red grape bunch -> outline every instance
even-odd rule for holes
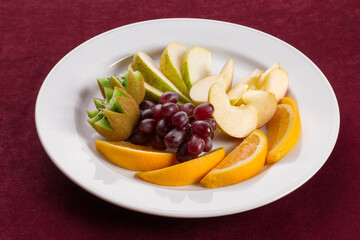
[[[177,148],[176,156],[179,162],[183,162],[197,157],[203,152],[209,152],[212,148],[212,139],[214,135],[213,131],[216,129],[217,125],[214,119],[211,117],[214,111],[212,104],[208,103],[203,103],[196,107],[191,103],[186,103],[180,106],[178,105],[179,97],[178,93],[172,91],[168,91],[161,95],[159,99],[159,104],[155,104],[147,100],[140,103],[139,107],[141,112],[138,127],[138,131],[135,131],[130,138],[131,143],[139,145],[149,145],[156,149],[163,150],[167,148]]]

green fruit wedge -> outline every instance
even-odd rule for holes
[[[184,45],[174,42],[173,42],[169,44],[168,45],[162,54],[159,63],[161,72],[183,93],[188,97],[189,97],[189,90],[182,77],[181,72],[181,66],[182,60],[187,52],[186,48]]]
[[[145,91],[144,80],[141,73],[137,71],[133,72],[134,71],[128,71],[128,76],[127,87],[126,89],[129,94],[133,97],[137,104],[140,104],[144,98],[145,94]]]
[[[190,102],[190,100],[162,73],[159,68],[156,64],[151,57],[143,52],[139,51],[135,55],[132,62],[132,68],[140,72],[144,76],[144,81],[153,87],[163,92],[170,91],[174,91],[178,93],[182,102]]]
[[[88,121],[93,128],[101,135],[109,140],[118,141],[127,139],[131,134],[135,125],[137,124],[140,114],[139,108],[137,103],[132,97],[124,88],[120,87],[114,87],[113,89],[109,87],[102,87],[105,96],[105,100],[94,98],[94,100],[97,110],[87,111],[89,117]]]
[[[196,82],[208,76],[211,72],[212,58],[211,53],[207,49],[200,47],[194,47],[188,51],[184,57],[181,64],[181,71],[182,77],[189,90],[192,86]]]

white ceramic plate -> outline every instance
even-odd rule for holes
[[[164,19],[137,23],[111,30],[93,38],[77,47],[64,57],[51,71],[45,80],[38,95],[35,114],[37,131],[46,152],[58,168],[68,177],[84,189],[105,200],[122,207],[150,214],[175,217],[206,217],[226,215],[241,212],[265,205],[282,197],[296,189],[314,175],[326,161],[332,150],[336,141],[339,129],[339,110],[335,94],[326,78],[313,62],[295,48],[280,40],[262,32],[243,26],[217,21],[194,19]],[[146,52],[158,60],[163,49],[172,41],[180,42],[188,47],[201,46],[210,50],[213,55],[213,74],[218,73],[229,58],[233,58],[235,63],[234,83],[255,68],[266,69],[277,60],[288,73],[290,78],[288,96],[293,97],[297,103],[302,121],[302,132],[300,140],[294,149],[279,162],[271,166],[264,167],[260,174],[250,180],[231,186],[215,189],[206,189],[198,185],[179,187],[161,187],[134,178],[134,172],[113,165],[97,152],[94,146],[94,139],[101,138],[86,122],[86,110],[95,109],[91,97],[100,96],[97,86],[96,78],[124,72],[134,53],[139,50]],[[228,152],[237,145],[237,141],[231,141],[227,138],[217,138],[215,146],[224,146]]]

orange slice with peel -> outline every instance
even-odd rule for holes
[[[284,97],[279,105],[275,114],[271,121],[269,121],[268,126],[269,147],[268,152],[267,159],[267,163],[274,163],[278,161],[290,151],[296,144],[300,136],[301,130],[301,122],[299,113],[296,105],[294,100],[288,97]]]
[[[138,171],[149,171],[166,167],[179,163],[176,158],[176,153],[157,150],[150,147],[145,146],[135,145],[131,143],[122,141],[117,142],[96,140],[95,143],[96,149],[100,152],[109,160],[113,163],[119,166],[129,170]]]
[[[254,176],[264,165],[267,152],[267,139],[263,132],[259,130],[255,130],[229,154],[212,170],[200,181],[201,185],[208,188],[213,188],[225,186],[235,184],[241,182],[250,178]]]
[[[136,176],[143,180],[154,184],[166,186],[182,186],[192,184],[197,182],[201,179],[213,168],[225,157],[225,148],[221,147],[210,152],[200,157],[176,165],[161,169],[153,171],[136,173]]]

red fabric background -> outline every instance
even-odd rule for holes
[[[359,113],[360,15],[360,2],[356,0],[348,1],[283,0],[263,1],[172,1],[152,1],[148,0],[126,1],[96,0],[82,1],[5,1],[0,3],[0,98],[1,102],[0,161],[0,239],[193,239],[360,239],[360,204],[359,123],[360,117]],[[34,120],[34,109],[38,91],[47,74],[62,57],[79,44],[105,31],[137,21],[171,17],[191,17],[221,20],[248,26],[273,35],[291,44],[313,60],[328,78],[338,98],[341,114],[341,125],[338,141],[329,159],[320,171],[298,190],[279,200],[266,206],[246,212],[229,216],[205,219],[175,219],[152,216],[130,211],[110,204],[91,195],[70,181],[58,170],[45,153],[37,136]]]

